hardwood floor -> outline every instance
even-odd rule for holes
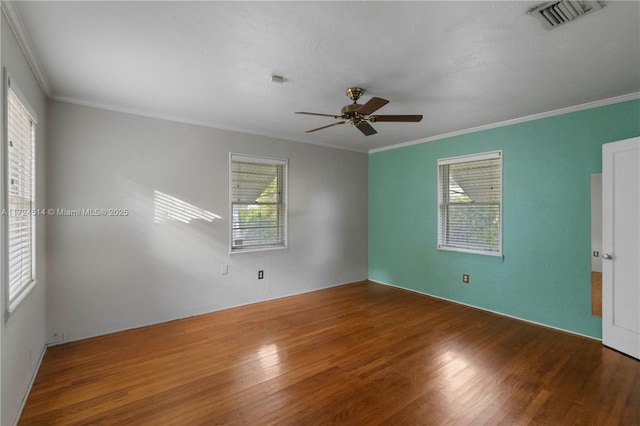
[[[20,420],[20,425],[199,425],[242,424],[329,425],[546,424],[640,425],[640,362],[602,346],[599,342],[375,283],[362,282],[52,347],[48,349]]]

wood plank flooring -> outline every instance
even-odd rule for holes
[[[457,424],[640,425],[640,362],[602,346],[599,342],[387,286],[366,281],[57,346],[48,349],[19,423],[25,425],[174,425],[273,424],[292,425],[453,425]]]

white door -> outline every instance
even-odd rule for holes
[[[633,138],[603,145],[603,266],[603,307],[603,344],[636,358],[640,358],[640,138]]]

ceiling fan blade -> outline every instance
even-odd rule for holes
[[[338,122],[328,125],[313,129],[305,131],[305,133],[309,133],[313,132],[330,127],[338,125],[343,124],[346,122],[344,121],[340,121],[342,122]]]
[[[424,116],[421,115],[378,115],[369,117],[370,122],[420,122]]]
[[[367,136],[372,135],[377,133],[377,132],[369,123],[365,121],[361,121],[360,123],[355,126],[363,133],[363,134]]]
[[[295,114],[313,115],[316,116],[332,117],[337,119],[341,118],[341,116],[337,116],[335,115],[318,113],[306,112],[295,112]]]
[[[385,105],[390,102],[388,100],[376,97],[373,97],[356,111],[363,115],[368,115],[374,112]]]

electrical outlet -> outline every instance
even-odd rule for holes
[[[263,270],[259,270],[258,273],[258,279],[263,279],[264,277],[264,272]]]
[[[221,264],[220,274],[223,275],[227,275],[228,273],[228,264]]]
[[[462,282],[468,284],[470,279],[470,278],[469,274],[463,274],[462,278]]]
[[[599,257],[599,251],[593,251],[593,256],[595,257]]]

